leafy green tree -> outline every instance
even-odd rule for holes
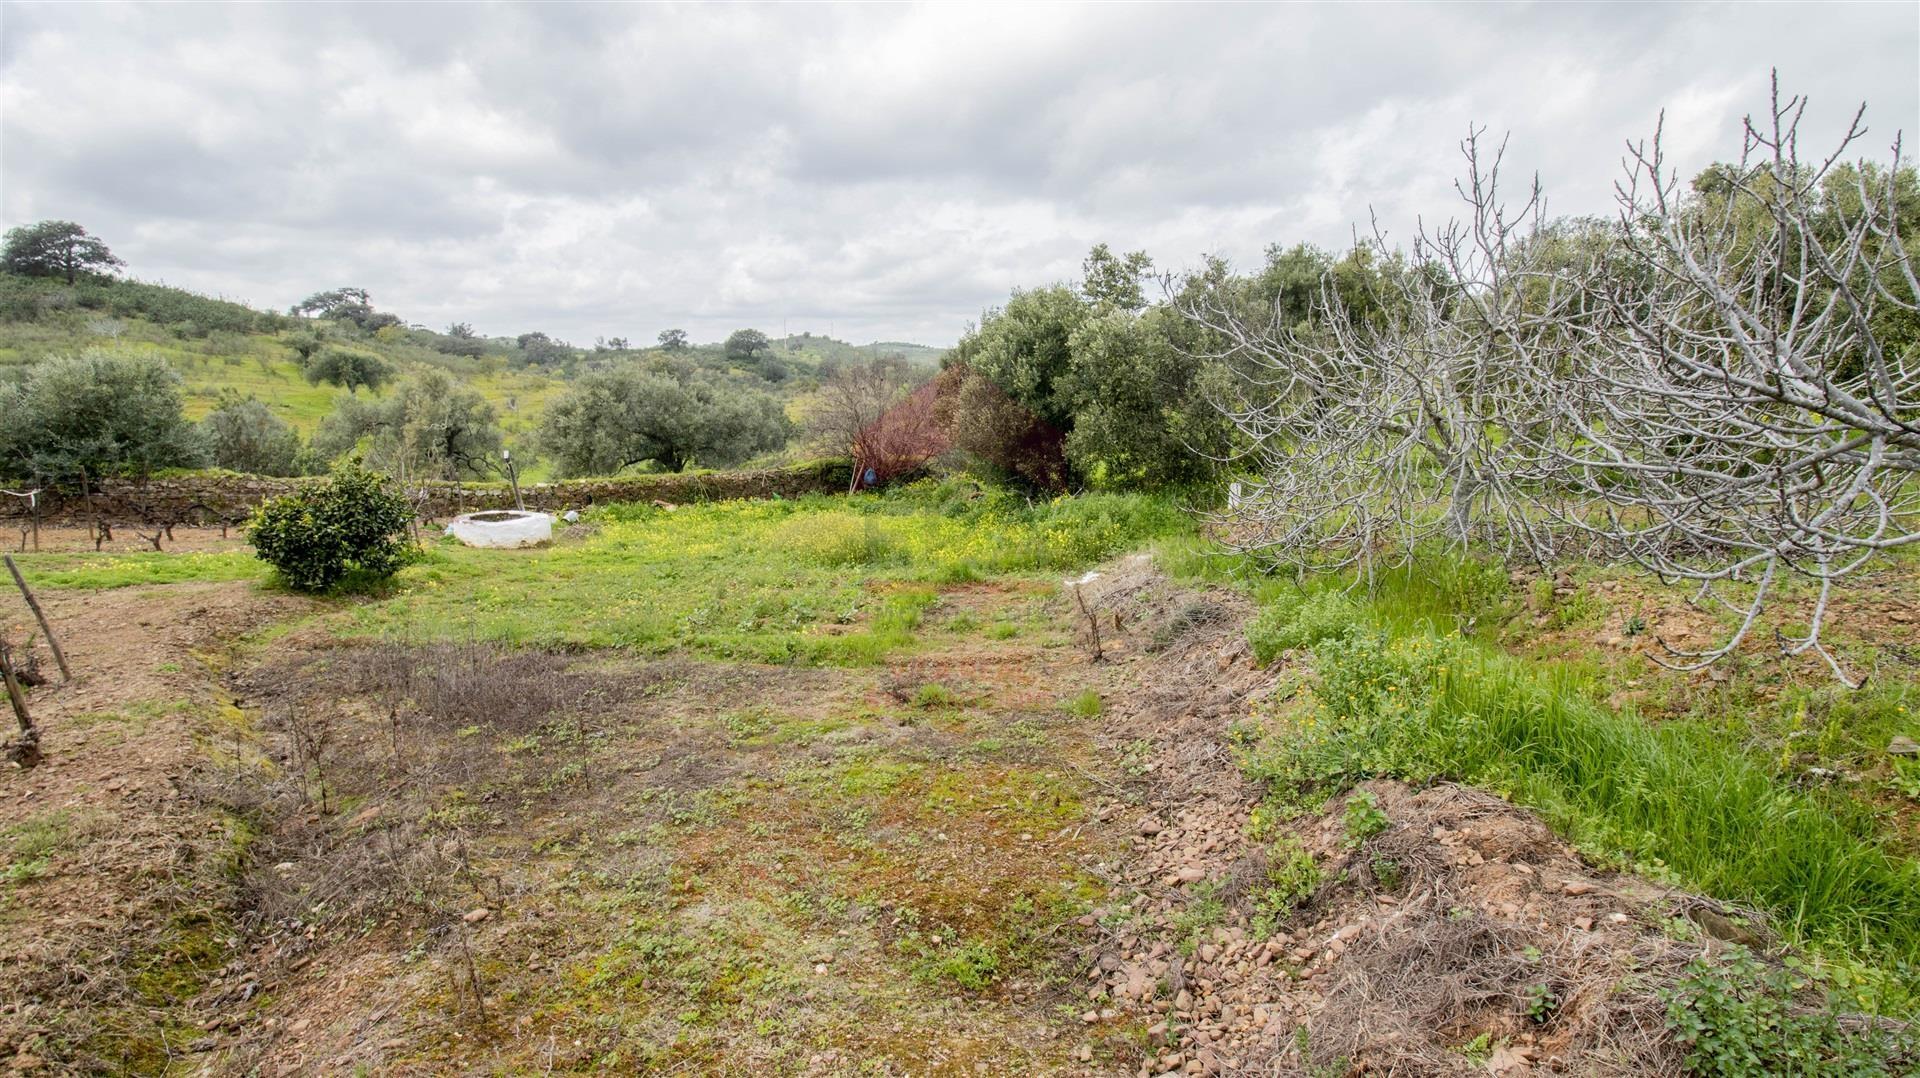
[[[989,311],[955,348],[950,361],[973,372],[946,402],[956,446],[1029,483],[1083,481],[1103,486],[1159,488],[1207,479],[1233,446],[1232,427],[1215,404],[1231,395],[1230,371],[1214,357],[1228,350],[1164,305],[1147,305],[1141,282],[1152,263],[1142,251],[1118,257],[1102,244],[1089,252],[1081,289],[1056,286],[1016,292],[1002,309]],[[1272,305],[1285,318],[1295,303],[1304,319],[1314,287],[1331,264],[1305,248],[1271,252],[1267,273],[1253,279],[1235,277],[1218,261],[1187,282],[1185,298],[1226,294],[1236,306]],[[1063,451],[1065,468],[1041,463],[1051,445]],[[977,379],[984,378],[1002,392],[989,394]],[[1023,422],[1014,407],[1027,410],[1033,422]],[[967,415],[973,406],[987,410],[979,418]]]
[[[628,367],[589,374],[548,407],[538,439],[563,476],[614,474],[629,466],[650,462],[675,473],[692,463],[725,467],[784,446],[792,429],[778,401],[768,394],[739,387],[680,365],[661,365],[650,368]]]
[[[291,426],[272,413],[265,404],[250,396],[243,398],[229,389],[223,395],[218,407],[201,421],[201,429],[208,443],[214,465],[242,473],[272,476],[299,475],[300,438]]]
[[[375,391],[389,381],[392,375],[391,367],[379,356],[353,349],[329,346],[321,348],[304,363],[303,372],[307,380],[313,384],[326,383],[345,388],[353,395],[361,386]]]
[[[724,353],[730,361],[747,365],[753,365],[760,355],[771,351],[771,343],[767,335],[758,330],[749,328],[736,331],[727,338],[724,345]]]
[[[675,328],[662,331],[657,338],[659,347],[668,352],[673,353],[684,352],[690,348],[689,336],[684,330]]]
[[[574,351],[564,343],[555,340],[545,333],[536,331],[520,335],[515,341],[521,352],[521,363],[531,366],[552,367],[569,365],[576,357]]]
[[[71,221],[47,220],[10,229],[5,235],[4,248],[0,248],[0,270],[26,276],[62,278],[70,285],[85,277],[108,274],[125,265],[103,242],[89,234],[83,227]]]
[[[1114,310],[1137,311],[1147,306],[1142,280],[1153,261],[1144,251],[1131,252],[1123,256],[1114,255],[1104,242],[1093,247],[1083,262],[1082,292],[1095,310],[1106,311]]]
[[[86,475],[143,474],[160,468],[204,466],[208,449],[198,430],[183,417],[178,375],[160,358],[121,356],[91,349],[78,355],[49,359],[30,367],[24,380],[12,387],[0,387],[0,472],[71,485]]]
[[[386,327],[400,325],[401,319],[389,313],[376,311],[371,305],[369,292],[363,288],[343,287],[315,293],[291,307],[289,313],[298,316],[313,316],[332,321],[352,324],[368,334]]]
[[[256,509],[248,527],[248,538],[258,557],[272,565],[289,586],[302,591],[326,591],[355,571],[373,578],[387,578],[404,566],[418,553],[407,532],[414,513],[405,495],[387,488],[385,478],[351,462],[336,470],[325,483],[305,486],[291,494],[269,500]]]
[[[1059,285],[1015,292],[1003,309],[988,311],[977,328],[964,336],[953,351],[951,359],[992,380],[1013,400],[1033,411],[1040,420],[1062,431],[1071,429],[1073,415],[1072,403],[1056,390],[1056,383],[1068,374],[1073,364],[1071,341],[1074,333],[1091,313],[1088,305],[1074,289]]]
[[[476,391],[459,383],[445,371],[428,368],[403,381],[385,401],[363,401],[351,396],[341,399],[334,412],[323,420],[313,436],[313,449],[324,459],[336,459],[358,449],[369,463],[385,470],[439,478],[482,478],[494,475],[503,439],[493,407]]]
[[[1065,442],[1066,456],[1080,474],[1101,486],[1160,488],[1201,481],[1209,477],[1232,446],[1232,424],[1214,404],[1210,391],[1222,392],[1227,373],[1223,366],[1198,360],[1176,347],[1171,333],[1184,321],[1165,307],[1153,307],[1139,314],[1118,306],[1081,324],[1071,340],[1073,364],[1055,385],[1072,406],[1074,422]]]
[[[1089,307],[1078,292],[1063,285],[1015,292],[1003,309],[987,311],[978,327],[964,335],[949,357],[948,366],[968,372],[952,379],[943,397],[942,416],[956,447],[986,462],[1005,475],[1042,488],[1057,488],[1069,482],[1065,460],[1059,458],[1063,435],[1071,431],[1074,419],[1073,403],[1057,386],[1072,373],[1072,335],[1089,316]]]

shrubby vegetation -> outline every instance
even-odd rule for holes
[[[239,304],[155,284],[115,278],[83,277],[70,286],[61,279],[0,273],[0,321],[31,323],[44,321],[66,313],[85,312],[114,317],[138,317],[167,328],[181,339],[203,339],[215,332],[239,333],[266,332],[277,328],[286,320]]]
[[[288,586],[305,591],[326,591],[354,573],[373,581],[393,575],[415,556],[409,530],[414,508],[403,494],[387,489],[386,478],[351,463],[335,471],[326,481],[304,487],[297,492],[267,501],[255,510],[246,532],[259,557],[273,566]]]
[[[200,426],[206,440],[212,463],[218,467],[238,472],[270,476],[290,476],[302,473],[302,447],[298,434],[257,399],[229,393],[215,410],[202,420]]]
[[[43,361],[30,369],[24,381],[12,387],[0,386],[0,471],[48,482],[77,485],[86,477],[151,473],[156,469],[203,466],[208,460],[208,448],[199,431],[183,418],[178,375],[159,359],[123,357],[91,350],[82,354]]]
[[[1308,334],[1322,333],[1316,301],[1324,289],[1353,299],[1339,317],[1362,320],[1384,318],[1382,282],[1401,270],[1396,261],[1379,259],[1363,248],[1343,257],[1305,246],[1269,248],[1265,266],[1246,276],[1235,275],[1223,262],[1213,261],[1160,302],[1148,301],[1150,260],[1143,252],[1116,255],[1101,244],[1088,254],[1078,286],[1056,285],[1016,292],[1004,307],[989,311],[948,356],[939,397],[940,422],[954,445],[1002,477],[1044,490],[1086,485],[1123,489],[1176,489],[1214,482],[1248,444],[1231,417],[1246,363],[1226,337],[1186,312],[1197,296],[1207,296],[1238,311]]]
[[[634,465],[649,464],[677,473],[693,463],[716,468],[733,465],[786,444],[791,427],[778,401],[768,394],[733,383],[680,362],[669,361],[643,366],[629,366],[585,375],[569,391],[548,406],[538,442],[562,476],[611,475]]]

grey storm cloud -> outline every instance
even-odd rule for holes
[[[709,340],[745,325],[946,344],[1011,288],[1071,278],[1092,243],[1147,250],[1174,271],[1216,254],[1247,264],[1271,243],[1341,245],[1374,215],[1396,237],[1453,212],[1458,139],[1474,124],[1509,135],[1509,168],[1540,175],[1555,213],[1605,213],[1625,140],[1648,136],[1664,108],[1673,158],[1685,169],[1738,153],[1740,116],[1764,108],[1771,67],[1788,89],[1811,94],[1813,133],[1829,139],[1864,99],[1876,154],[1900,131],[1920,131],[1920,9],[1911,4],[1703,5],[933,5],[908,7],[697,5],[0,5],[0,223],[71,217],[109,241],[138,275],[280,308],[321,287],[360,284],[384,307],[425,325],[467,320],[492,335],[538,329],[583,342],[600,335],[645,339],[672,325]]]

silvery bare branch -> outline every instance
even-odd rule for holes
[[[1749,635],[1785,580],[1813,582],[1812,610],[1804,632],[1777,636],[1784,653],[1816,652],[1849,684],[1853,680],[1820,641],[1836,585],[1886,551],[1920,539],[1920,357],[1884,340],[1883,322],[1920,316],[1920,287],[1896,217],[1903,178],[1898,140],[1886,165],[1842,164],[1864,134],[1859,114],[1833,154],[1807,162],[1798,151],[1803,102],[1775,94],[1769,116],[1746,124],[1743,159],[1686,188],[1665,158],[1660,137],[1631,147],[1613,227],[1544,222],[1537,182],[1516,214],[1499,201],[1500,152],[1484,155],[1478,131],[1461,144],[1469,167],[1458,188],[1469,213],[1437,230],[1422,229],[1402,259],[1377,232],[1360,246],[1389,271],[1357,312],[1325,281],[1310,326],[1248,317],[1225,289],[1203,290],[1182,311],[1227,344],[1220,354],[1243,372],[1236,400],[1221,402],[1251,447],[1246,460],[1257,475],[1221,521],[1233,547],[1300,569],[1368,567],[1436,537],[1547,561],[1581,535],[1667,579],[1697,582],[1697,601],[1731,609],[1736,626],[1707,650],[1670,649],[1669,664],[1694,670],[1731,654]]]
[[[1478,130],[1462,142],[1470,177],[1458,186],[1469,215],[1436,230],[1422,230],[1406,257],[1395,253],[1379,230],[1357,246],[1384,269],[1357,311],[1329,281],[1323,282],[1309,326],[1285,326],[1274,310],[1249,317],[1226,289],[1205,290],[1183,313],[1228,344],[1220,354],[1242,373],[1235,400],[1220,402],[1251,448],[1247,460],[1256,475],[1222,521],[1222,532],[1234,548],[1301,569],[1374,567],[1382,556],[1401,560],[1428,538],[1490,545],[1507,555],[1545,561],[1555,553],[1551,518],[1537,507],[1545,490],[1514,455],[1520,445],[1505,428],[1542,425],[1552,416],[1552,403],[1529,372],[1552,361],[1529,354],[1566,307],[1584,301],[1585,292],[1556,280],[1540,290],[1526,262],[1543,225],[1537,184],[1516,212],[1498,200],[1500,148],[1486,157]]]
[[[1818,653],[1843,681],[1854,682],[1821,641],[1835,584],[1887,550],[1920,540],[1920,359],[1883,343],[1880,318],[1920,310],[1920,290],[1895,217],[1901,159],[1897,140],[1886,167],[1839,164],[1864,134],[1858,113],[1835,153],[1809,163],[1797,148],[1804,100],[1780,98],[1776,87],[1770,116],[1745,125],[1745,152],[1736,167],[1718,171],[1718,189],[1686,192],[1666,162],[1660,137],[1632,148],[1620,190],[1620,254],[1632,271],[1590,282],[1608,317],[1580,327],[1561,402],[1559,436],[1544,444],[1562,479],[1601,508],[1592,519],[1568,515],[1662,578],[1697,582],[1699,599],[1734,611],[1739,624],[1711,649],[1672,652],[1673,665],[1699,669],[1739,648],[1784,580],[1800,576],[1816,584],[1805,632],[1776,634],[1783,653]]]

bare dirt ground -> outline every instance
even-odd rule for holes
[[[0,773],[0,832],[11,841],[8,875],[0,887],[0,1030],[17,1070],[36,1070],[45,1038],[96,1045],[96,1064],[118,1057],[129,1069],[152,1066],[187,1043],[169,1012],[175,988],[203,976],[222,927],[209,913],[226,907],[237,824],[197,794],[192,780],[211,760],[252,742],[243,718],[219,692],[215,676],[232,640],[303,610],[307,603],[238,584],[185,584],[98,592],[46,592],[41,597],[76,675],[63,685],[42,646],[37,665],[50,682],[31,693],[32,711],[45,732],[46,760],[32,771]],[[31,622],[10,592],[7,621]],[[155,1056],[139,1045],[161,1045]]]
[[[58,592],[47,598],[81,678],[33,693],[51,757],[42,768],[1,776],[0,1062],[22,1073],[401,1074],[552,1072],[990,1074],[1310,1073],[1339,1059],[1383,1073],[1644,1073],[1673,1063],[1648,997],[1614,990],[1625,968],[1661,969],[1688,956],[1657,924],[1697,903],[1588,868],[1531,816],[1471,789],[1374,787],[1387,828],[1349,847],[1338,808],[1285,826],[1324,874],[1300,909],[1263,926],[1259,901],[1275,836],[1254,833],[1256,794],[1234,765],[1230,726],[1280,672],[1255,668],[1243,648],[1239,599],[1173,589],[1136,559],[1108,574],[1129,597],[1104,616],[1105,661],[1090,660],[1072,606],[1048,585],[1011,581],[946,588],[914,651],[881,668],[809,669],[446,645],[343,644],[328,632],[323,606],[233,582]]]

